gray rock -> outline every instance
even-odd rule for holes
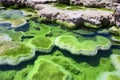
[[[114,14],[115,19],[115,23],[120,29],[120,6],[119,6],[117,7],[116,8]]]
[[[45,5],[39,4],[40,5],[36,5],[35,8],[35,9],[39,10],[39,15],[43,18],[53,20],[59,20],[65,22],[71,23],[75,25],[80,25],[84,22],[86,22],[96,25],[101,25],[105,23],[106,23],[110,24],[111,22],[113,12],[100,10],[95,11],[97,10],[79,10],[75,11],[63,10],[58,9],[49,5]]]
[[[105,8],[112,9],[114,10],[116,6],[119,6],[120,1],[118,0],[70,0],[70,3],[76,5],[82,5],[90,7],[98,7],[103,8],[101,7]]]

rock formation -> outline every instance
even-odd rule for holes
[[[120,6],[116,7],[114,14],[115,18],[115,22],[118,27],[120,28]]]

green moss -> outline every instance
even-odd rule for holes
[[[45,37],[35,37],[37,38],[33,38],[30,42],[32,44],[36,47],[36,50],[44,52],[50,52],[51,51],[53,47],[53,43],[52,39]]]
[[[102,26],[95,25],[87,22],[84,22],[84,26],[90,28],[96,28],[94,29],[99,28]]]

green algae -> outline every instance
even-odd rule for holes
[[[14,41],[21,41],[21,37],[23,36],[23,32],[21,31],[15,32],[17,31],[11,30],[3,30],[5,31],[0,31],[2,33],[8,34],[12,39]]]
[[[16,65],[23,61],[31,59],[33,56],[34,58],[35,53],[35,49],[33,47],[29,46],[24,43],[16,42],[4,42],[0,43],[0,50],[1,48],[0,55],[0,64],[3,64]]]
[[[37,51],[46,52],[50,52],[52,49],[54,45],[53,41],[55,41],[47,37],[37,37],[32,39],[31,38],[30,42],[34,47],[35,45],[35,47]]]
[[[78,55],[82,54],[83,55],[89,56],[93,56],[97,54],[97,50],[99,49],[104,50],[109,49],[111,45],[111,43],[107,38],[100,36],[96,36],[95,38],[93,37],[95,40],[90,40],[87,38],[82,37],[82,35],[78,40],[78,38],[72,35],[64,35],[57,37],[55,40],[55,45],[62,49],[68,50],[69,51],[73,54]]]
[[[3,80],[13,80],[14,76],[15,75],[17,71],[13,70],[5,71],[0,70],[0,79]]]
[[[107,11],[113,12],[114,10],[103,8],[96,8],[88,7],[81,5],[70,5],[57,3],[56,3],[51,4],[55,7],[60,8],[58,9],[69,10],[94,10]]]
[[[74,62],[76,61],[72,58],[74,57],[68,57],[64,55],[64,53],[58,50],[58,51],[54,53],[52,49],[52,52],[49,53],[53,53],[53,54],[42,56],[43,55],[38,55],[41,57],[38,57],[43,59],[43,58],[48,61],[48,60],[53,63],[56,64],[61,67],[72,76],[72,80],[95,80],[98,76],[100,72],[109,71],[115,70],[111,64],[109,57],[105,58],[100,58],[100,62],[97,66],[93,66],[89,64],[85,61],[84,60],[80,62]],[[64,35],[68,35],[76,36],[76,33],[73,35],[74,34],[70,31],[65,30],[59,27],[60,26],[55,27],[51,26],[41,23],[36,23],[30,20],[29,25],[30,23],[29,30],[25,32],[22,32],[20,31],[21,34],[20,35],[16,35],[20,33],[10,30],[1,32],[6,33],[10,35],[13,39],[13,41],[21,41],[22,34],[23,35],[28,36],[32,36],[36,37],[30,40],[32,40],[38,38],[38,37],[43,38],[43,43],[44,41],[44,37],[47,36],[47,39],[46,38],[45,41],[46,44],[47,42],[46,40]],[[41,67],[39,69],[39,73],[37,73],[32,77],[36,79],[36,78],[40,77],[40,80],[42,79],[45,80],[53,80],[53,77],[57,77],[57,79],[55,80],[58,80],[58,77],[61,80],[63,79],[61,79],[64,74],[57,74],[61,76],[52,76],[52,78],[46,77],[48,71],[52,74],[53,74],[51,70],[52,69],[46,69],[49,67],[44,67],[44,65],[41,69]],[[31,70],[35,67],[32,66],[26,68],[24,68],[16,73],[16,74],[14,80],[26,80],[32,72]],[[77,37],[78,41],[89,40],[91,40],[96,41],[97,39],[85,38],[82,37],[77,35]],[[99,43],[100,41],[101,46],[107,45],[105,44],[106,40],[98,41]],[[89,59],[90,58],[91,63],[95,64],[96,60],[93,61],[92,62],[90,57],[86,57]],[[40,70],[43,69],[43,76],[38,76],[40,75],[42,70]],[[52,64],[49,64],[45,63],[45,66],[48,66]],[[85,43],[86,47],[90,44],[89,43]],[[80,58],[77,58],[81,60],[83,59],[79,56],[78,56]],[[7,80],[9,80],[12,78],[8,77]],[[36,66],[44,64],[41,63]],[[95,58],[97,56],[95,56],[91,58]],[[10,77],[12,77],[14,73],[12,74],[11,72],[12,76]],[[102,38],[97,38],[99,39],[97,40],[101,39]],[[36,42],[39,43],[39,42],[40,41]],[[102,44],[102,41],[104,42]],[[6,74],[8,73],[6,72],[5,72]],[[6,80],[6,79],[4,76],[5,80]],[[25,42],[27,42],[26,40]],[[40,42],[42,42],[41,40]],[[33,65],[35,66],[35,64]],[[3,76],[2,74],[1,76]],[[118,51],[119,53],[119,50]],[[45,69],[47,70],[44,70]],[[12,79],[13,80],[13,77]]]
[[[0,10],[0,23],[10,23],[12,28],[20,27],[26,24],[26,22],[25,18],[20,11],[16,10]]]
[[[21,56],[30,54],[31,50],[31,48],[26,46],[27,45],[19,43],[15,42],[17,43],[9,42],[5,42],[0,44],[1,50],[3,49],[3,53],[2,50],[0,56],[3,57],[9,56],[9,57],[13,58]],[[5,47],[5,51],[4,49]]]
[[[95,33],[96,32],[86,30],[84,29],[76,29],[78,30],[73,30],[73,32],[78,34],[85,35],[94,35]]]
[[[97,25],[96,25],[86,22],[84,22],[84,26],[90,28],[95,28],[96,29],[102,27]]]
[[[58,20],[55,22],[66,27],[70,29],[75,29],[77,25],[76,25],[73,23],[65,21],[59,20]]]
[[[29,22],[29,27],[28,31],[26,31],[24,35],[27,36],[32,36],[36,37],[41,36],[45,36],[45,35],[50,33],[50,29],[52,29],[50,27],[44,24],[39,24],[32,21]]]
[[[15,75],[13,80],[26,80],[26,78],[30,71],[33,67],[34,66],[29,65],[28,66],[21,70],[16,73],[16,75]]]
[[[0,31],[8,30],[9,28],[9,26],[4,26],[0,25]]]
[[[37,60],[36,59],[35,64],[33,68],[28,75],[27,80],[31,80],[35,79],[40,80],[71,80],[70,74],[66,71],[60,66],[54,63],[43,58]],[[44,73],[46,74],[43,74]],[[46,77],[47,76],[49,77]]]

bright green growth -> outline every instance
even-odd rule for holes
[[[50,52],[52,50],[54,42],[53,44],[53,40],[47,37],[37,37],[32,39],[31,38],[30,43],[35,46],[36,50],[43,52]]]
[[[1,49],[0,54],[0,64],[3,64],[16,65],[23,61],[30,59],[33,57],[34,57],[35,53],[35,52],[34,48],[33,48],[28,45],[23,44],[25,43],[11,42],[2,42],[4,43],[0,43],[0,51]]]
[[[116,54],[112,54],[110,57],[112,65],[114,66],[116,70],[120,70],[120,55]]]
[[[0,10],[0,23],[10,23],[12,28],[15,28],[20,27],[26,24],[26,21],[24,16],[23,16],[21,11],[15,10]]]
[[[11,37],[13,41],[21,41],[21,37],[23,36],[23,32],[19,31],[20,32],[17,32],[13,30],[4,30],[6,31],[1,31],[1,33],[3,33],[7,34]]]
[[[82,37],[82,36],[78,38],[74,36],[70,35],[64,35],[57,37],[55,40],[55,45],[62,49],[68,50],[69,51],[73,54],[78,55],[82,54],[83,55],[89,56],[93,56],[97,54],[97,50],[102,49],[100,50],[105,50],[110,48],[111,44],[109,40],[104,37],[100,36],[96,36],[93,40],[92,38],[90,39],[91,38],[86,38]]]
[[[27,66],[27,67],[17,72],[16,75],[14,74],[15,75],[13,80],[26,80],[27,76],[33,67],[30,65]]]
[[[120,72],[119,71],[115,71],[113,72],[105,72],[101,74],[100,75],[97,79],[98,80],[120,80]]]
[[[84,22],[84,26],[90,28],[95,28],[96,29],[102,27],[94,24],[93,24],[86,22]]]
[[[1,69],[0,74],[0,79],[3,80],[13,80],[14,76],[16,73],[16,71],[14,70],[2,71]]]
[[[50,33],[50,29],[52,29],[50,27],[44,24],[40,24],[33,22],[35,21],[30,21],[29,24],[29,30],[26,32],[25,33],[26,36],[32,36],[36,37],[41,36],[45,36],[45,35]]]
[[[35,61],[35,64],[33,68],[30,72],[27,77],[27,80],[71,80],[71,78],[70,74],[66,71],[65,72],[64,68],[59,65],[52,62],[46,59],[42,58],[38,59]]]
[[[70,29],[72,29],[76,28],[76,24],[75,24],[71,22],[64,21],[60,20],[56,20],[56,23],[60,24]]]

